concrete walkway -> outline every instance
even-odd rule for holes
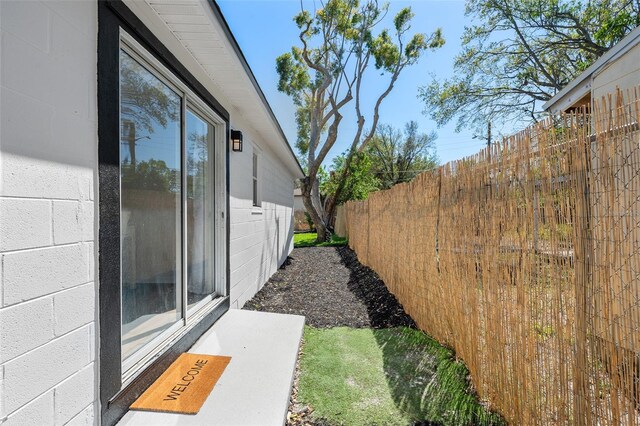
[[[120,422],[121,426],[146,425],[152,426],[169,425],[209,425],[242,426],[257,425],[264,426],[284,424],[286,417],[297,355],[304,327],[304,317],[299,316],[240,310],[230,310],[207,331],[188,352],[193,353],[231,356],[232,359],[201,409],[197,415],[185,415],[136,411],[129,411]]]

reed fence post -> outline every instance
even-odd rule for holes
[[[592,424],[589,406],[589,386],[587,328],[587,320],[586,316],[588,307],[587,287],[591,278],[590,265],[593,258],[593,248],[591,242],[591,233],[590,226],[591,206],[589,181],[590,169],[590,139],[586,132],[577,132],[578,140],[574,150],[576,157],[574,174],[576,185],[576,221],[574,234],[575,282],[575,292],[576,298],[575,309],[576,355],[574,371],[574,421],[586,424]]]

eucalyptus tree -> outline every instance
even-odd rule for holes
[[[420,89],[420,95],[426,104],[425,112],[441,126],[457,118],[457,127],[484,128],[487,122],[536,121],[540,114],[542,105],[630,31],[640,24],[640,1],[634,0],[466,0],[466,16],[472,24],[466,27],[462,39],[462,50],[455,59],[453,77],[443,81],[435,80]]]
[[[410,36],[411,22],[414,16],[409,8],[403,8],[394,16],[392,29],[379,29],[388,11],[388,5],[379,5],[377,1],[371,0],[360,3],[356,0],[328,0],[312,13],[304,9],[293,18],[300,32],[298,43],[288,52],[278,57],[276,62],[279,79],[278,89],[291,97],[297,107],[296,118],[298,129],[297,148],[304,157],[307,173],[301,184],[304,205],[316,225],[319,241],[329,238],[328,225],[339,194],[331,194],[322,204],[316,178],[319,170],[328,153],[337,141],[345,107],[354,106],[357,125],[345,163],[345,180],[350,168],[351,161],[356,152],[362,151],[372,137],[378,122],[380,105],[393,89],[398,78],[406,67],[415,64],[426,50],[440,47],[444,42],[439,28],[428,36],[419,32]],[[370,70],[372,64],[387,77],[386,82],[373,105],[363,105],[362,95],[365,90],[369,90],[366,83],[376,76]],[[366,115],[371,117],[370,130],[364,131]]]

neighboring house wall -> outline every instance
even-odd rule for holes
[[[230,159],[230,212],[231,230],[230,253],[231,287],[231,308],[240,308],[258,291],[285,260],[293,248],[293,193],[295,177],[286,172],[286,169],[260,139],[245,126],[235,120],[231,126],[243,129],[245,142],[243,152],[232,152]],[[258,192],[262,207],[253,207],[252,167],[254,150],[258,154],[259,186]]]
[[[592,108],[605,97],[615,94],[617,89],[633,92],[640,83],[640,27],[638,26],[613,46],[593,63],[576,78],[570,82],[543,105],[543,109],[553,114],[574,111],[590,104]]]
[[[346,217],[346,208],[344,204],[337,206],[336,211],[336,215],[334,228],[334,232],[336,236],[344,238],[348,238],[347,222]]]
[[[0,207],[0,390],[0,422],[3,426],[38,424],[93,424],[96,395],[96,305],[95,260],[96,256],[94,214],[97,139],[96,104],[96,61],[97,5],[95,1],[71,2],[0,1],[1,62]]]
[[[601,102],[601,98],[610,94],[615,94],[617,88],[624,91],[629,90],[633,91],[640,83],[640,45],[636,45],[614,61],[604,66],[594,74],[591,86],[592,98],[594,102]]]
[[[294,210],[299,211],[305,211],[305,209],[302,197],[301,195],[296,195],[294,198]]]

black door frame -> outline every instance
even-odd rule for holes
[[[98,328],[99,338],[100,416],[102,425],[113,425],[126,413],[131,403],[183,352],[189,349],[202,334],[223,314],[230,308],[229,294],[230,290],[229,241],[230,226],[229,217],[229,113],[177,59],[121,0],[98,1],[97,91],[98,103],[98,119],[99,245],[99,321]],[[226,296],[221,303],[163,353],[131,382],[124,389],[122,381],[121,346],[120,219],[120,160],[119,69],[120,31],[121,27],[204,101],[226,124],[225,154],[226,180],[226,283]]]

